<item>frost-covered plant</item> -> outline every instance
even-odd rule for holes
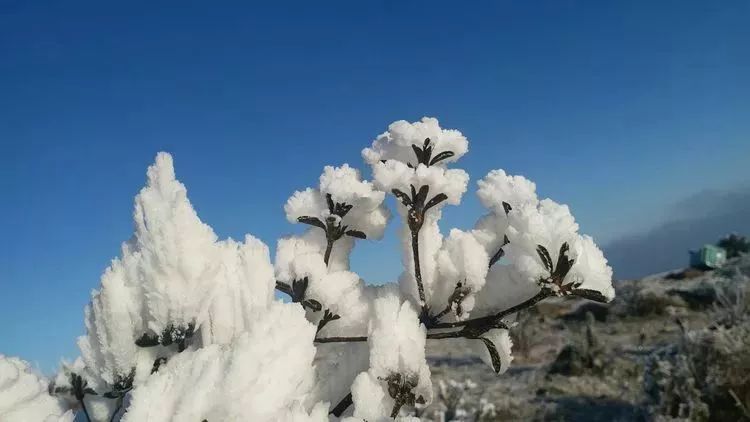
[[[325,168],[317,186],[295,192],[283,208],[289,221],[305,224],[308,230],[279,240],[273,265],[266,245],[248,234],[243,241],[219,240],[211,228],[200,220],[188,199],[185,187],[176,180],[171,156],[160,152],[147,174],[147,185],[135,198],[134,233],[105,272],[85,312],[87,333],[78,340],[82,359],[63,368],[52,389],[61,399],[80,408],[93,421],[172,421],[323,420],[348,414],[355,420],[374,421],[402,414],[402,408],[431,403],[433,390],[425,354],[425,341],[459,337],[476,347],[495,373],[503,373],[512,359],[508,327],[516,313],[550,297],[573,295],[607,303],[614,296],[609,265],[590,237],[581,235],[568,207],[548,199],[538,200],[533,182],[495,170],[479,182],[479,198],[488,211],[470,231],[452,229],[445,238],[438,225],[445,205],[459,205],[470,179],[464,170],[451,168],[468,150],[468,140],[459,131],[442,129],[436,119],[425,118],[418,122],[396,121],[361,154],[372,169],[373,181],[363,181],[359,171],[347,165]],[[357,241],[380,239],[391,215],[383,201],[389,193],[397,199],[404,269],[397,283],[369,286],[350,268],[349,256]],[[274,291],[289,295],[286,304],[274,298]]]
[[[649,360],[645,369],[644,388],[648,398],[652,415],[658,420],[721,421],[736,420],[750,420],[750,321],[744,319],[741,324],[728,328],[721,326],[710,329],[683,332],[683,337],[679,343],[658,351]]]
[[[47,380],[33,372],[27,363],[17,358],[9,357],[0,354],[0,420],[4,422],[27,422],[31,421],[50,422],[73,422],[74,416],[72,410],[67,410],[64,402],[48,392],[49,384]]]
[[[750,318],[750,294],[747,293],[750,288],[750,278],[735,268],[734,275],[721,283],[717,283],[716,292],[716,301],[714,304],[714,312],[716,315],[716,322],[722,326],[731,327],[739,324]]]
[[[605,353],[598,337],[595,331],[594,324],[595,319],[591,312],[587,312],[585,328],[573,338],[571,343],[565,346],[560,352],[550,368],[549,373],[553,374],[574,375],[578,376],[586,373],[601,374],[605,368]]]

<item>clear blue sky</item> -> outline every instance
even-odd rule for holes
[[[0,353],[22,356],[49,371],[61,356],[76,357],[75,337],[83,332],[83,308],[105,267],[131,233],[132,198],[143,185],[145,170],[158,150],[174,153],[177,172],[200,216],[223,237],[253,233],[274,247],[276,237],[297,230],[283,219],[282,204],[294,190],[313,184],[325,164],[362,164],[359,152],[393,120],[436,116],[447,127],[461,129],[470,139],[470,152],[461,162],[476,180],[495,167],[535,179],[542,195],[570,204],[583,229],[604,242],[652,223],[670,203],[700,189],[746,182],[750,145],[750,1],[640,1],[620,2],[530,1],[442,2],[307,2],[266,5],[175,2],[26,2],[0,1],[0,173],[2,200],[0,211]],[[393,239],[359,248],[354,266],[371,281],[391,281],[401,269]],[[472,192],[462,208],[449,209],[444,226],[470,227],[481,211]]]

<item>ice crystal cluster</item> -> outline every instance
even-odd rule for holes
[[[73,411],[92,421],[296,421],[405,419],[406,409],[433,401],[433,387],[425,354],[426,342],[456,337],[472,344],[495,373],[505,372],[512,360],[512,344],[507,331],[515,313],[551,296],[576,295],[603,302],[612,300],[611,269],[591,238],[580,234],[568,207],[547,199],[538,200],[534,182],[495,169],[479,182],[478,195],[487,212],[470,231],[440,229],[442,207],[459,205],[469,185],[469,174],[455,166],[468,151],[468,139],[457,130],[442,129],[433,117],[416,122],[395,121],[361,153],[371,168],[372,181],[363,180],[361,172],[351,166],[325,167],[317,185],[293,193],[283,208],[289,221],[307,226],[303,233],[278,240],[273,263],[267,246],[249,234],[242,241],[218,239],[211,227],[201,221],[187,197],[187,188],[176,179],[171,155],[160,152],[147,173],[147,184],[135,198],[134,233],[106,270],[85,311],[86,334],[78,340],[81,358],[65,366],[50,384],[29,372],[25,363],[4,357],[0,364],[0,415],[2,420],[71,420]],[[350,266],[349,257],[357,241],[379,241],[392,215],[383,201],[391,194],[396,200],[404,269],[397,281],[379,286],[368,285]]]

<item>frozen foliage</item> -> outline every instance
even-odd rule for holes
[[[93,293],[91,303],[86,310],[87,335],[78,340],[92,387],[99,392],[121,389],[127,390],[150,375],[155,362],[187,347],[197,328],[202,344],[227,343],[244,330],[271,301],[274,293],[273,271],[267,247],[252,236],[247,236],[243,244],[230,240],[219,242],[211,228],[200,221],[187,198],[185,186],[176,180],[171,156],[161,152],[148,170],[147,186],[135,198],[135,233],[129,241],[123,244],[121,257],[114,260],[102,277],[101,288]]]
[[[275,304],[244,333],[227,346],[211,345],[195,351],[186,351],[174,357],[153,376],[133,393],[133,402],[123,421],[218,421],[327,420],[327,406],[323,404],[314,405],[311,413],[305,410],[304,404],[313,382],[312,362],[315,352],[312,342],[316,330],[304,317],[302,310],[289,304]]]
[[[372,170],[373,181],[362,180],[360,172],[351,166],[325,167],[316,186],[295,192],[283,207],[288,221],[305,225],[306,231],[278,240],[273,266],[267,246],[248,234],[243,241],[219,240],[211,228],[200,220],[187,197],[186,188],[176,178],[171,155],[159,153],[147,173],[147,184],[135,198],[134,233],[106,270],[85,311],[86,334],[78,340],[82,358],[63,366],[51,389],[59,399],[43,399],[81,412],[92,421],[166,421],[325,420],[329,417],[374,421],[390,418],[413,421],[405,409],[429,405],[433,394],[429,367],[425,358],[426,341],[457,338],[471,343],[496,374],[506,371],[512,361],[512,343],[507,331],[516,313],[554,295],[576,295],[603,302],[612,299],[611,270],[591,238],[580,234],[569,209],[548,199],[538,200],[534,183],[496,169],[479,182],[479,198],[488,211],[470,231],[440,229],[442,206],[459,204],[468,187],[468,173],[452,167],[468,150],[468,140],[459,131],[443,129],[433,117],[416,122],[396,121],[361,154]],[[386,195],[394,195],[400,217],[403,271],[397,282],[372,287],[350,268],[349,256],[357,240],[380,240],[391,215],[384,203]],[[279,303],[273,291],[288,295],[291,303]]]
[[[716,324],[710,328],[689,331],[682,324],[683,334],[680,343],[659,350],[652,355],[645,370],[644,389],[648,397],[651,411],[656,420],[725,421],[750,419],[750,316],[745,301],[744,293],[748,287],[749,279],[738,272],[734,279],[724,280],[717,308],[713,315],[716,319]]]
[[[370,148],[366,148],[362,153],[364,158],[370,165],[374,165],[384,160],[394,160],[411,164],[416,167],[416,159],[422,158],[414,155],[414,147],[422,147],[426,139],[430,139],[432,153],[430,159],[418,160],[428,165],[445,164],[456,161],[468,152],[468,141],[459,131],[442,129],[439,125],[438,119],[425,117],[421,121],[412,123],[402,120],[393,123],[389,126],[387,131],[377,137]]]
[[[48,382],[34,373],[26,362],[19,359],[0,355],[0,419],[4,422],[27,422],[31,421],[52,422],[72,422],[74,417],[73,411],[67,411],[63,402],[48,393]]]
[[[430,373],[425,356],[425,328],[418,323],[418,316],[409,301],[401,303],[398,296],[393,295],[377,299],[374,304],[374,312],[368,335],[370,368],[368,372],[360,374],[355,380],[352,389],[355,407],[354,416],[366,419],[372,419],[390,413],[394,418],[402,406],[431,401],[432,387],[430,380]]]
[[[496,373],[504,373],[508,368],[513,358],[511,353],[512,343],[509,333],[507,329],[491,329],[485,333],[481,339],[483,343],[475,342],[470,343],[478,353],[483,362],[493,368]]]
[[[480,184],[480,200],[491,212],[478,221],[474,233],[485,246],[493,262],[505,256],[515,272],[530,283],[536,283],[558,295],[577,294],[594,298],[598,296],[600,301],[610,301],[615,295],[611,284],[612,271],[602,253],[589,236],[578,234],[578,226],[568,208],[549,199],[537,200],[534,184],[520,176],[509,176],[501,171],[492,171]]]
[[[359,171],[346,165],[337,168],[326,166],[320,178],[319,189],[308,188],[303,191],[297,191],[287,202],[284,208],[289,222],[301,222],[313,226],[307,235],[300,238],[293,237],[280,244],[278,253],[282,258],[277,265],[277,271],[292,271],[287,277],[283,272],[281,279],[298,278],[315,275],[314,267],[324,273],[324,266],[329,266],[331,270],[347,270],[349,254],[353,245],[353,238],[381,239],[390,216],[389,212],[382,204],[385,196],[384,192],[375,189],[370,182],[361,181]],[[335,250],[327,247],[340,239]],[[298,275],[295,270],[300,266],[304,267]],[[325,265],[319,265],[321,256]],[[311,253],[317,256],[304,256]]]
[[[494,420],[496,413],[495,406],[484,398],[480,398],[476,403],[469,403],[468,393],[477,389],[478,385],[469,379],[461,382],[451,379],[447,382],[440,380],[438,387],[438,398],[443,408],[438,416],[440,420],[447,421],[455,421],[478,422],[490,420]]]

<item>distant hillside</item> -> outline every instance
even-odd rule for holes
[[[617,239],[604,247],[605,254],[614,270],[616,279],[638,278],[650,274],[683,267],[688,263],[688,249],[700,247],[703,243],[714,243],[721,237],[731,232],[745,234],[750,233],[750,185],[739,189],[725,192],[709,191],[697,194],[679,203],[675,208],[675,220],[666,222],[646,232]]]

